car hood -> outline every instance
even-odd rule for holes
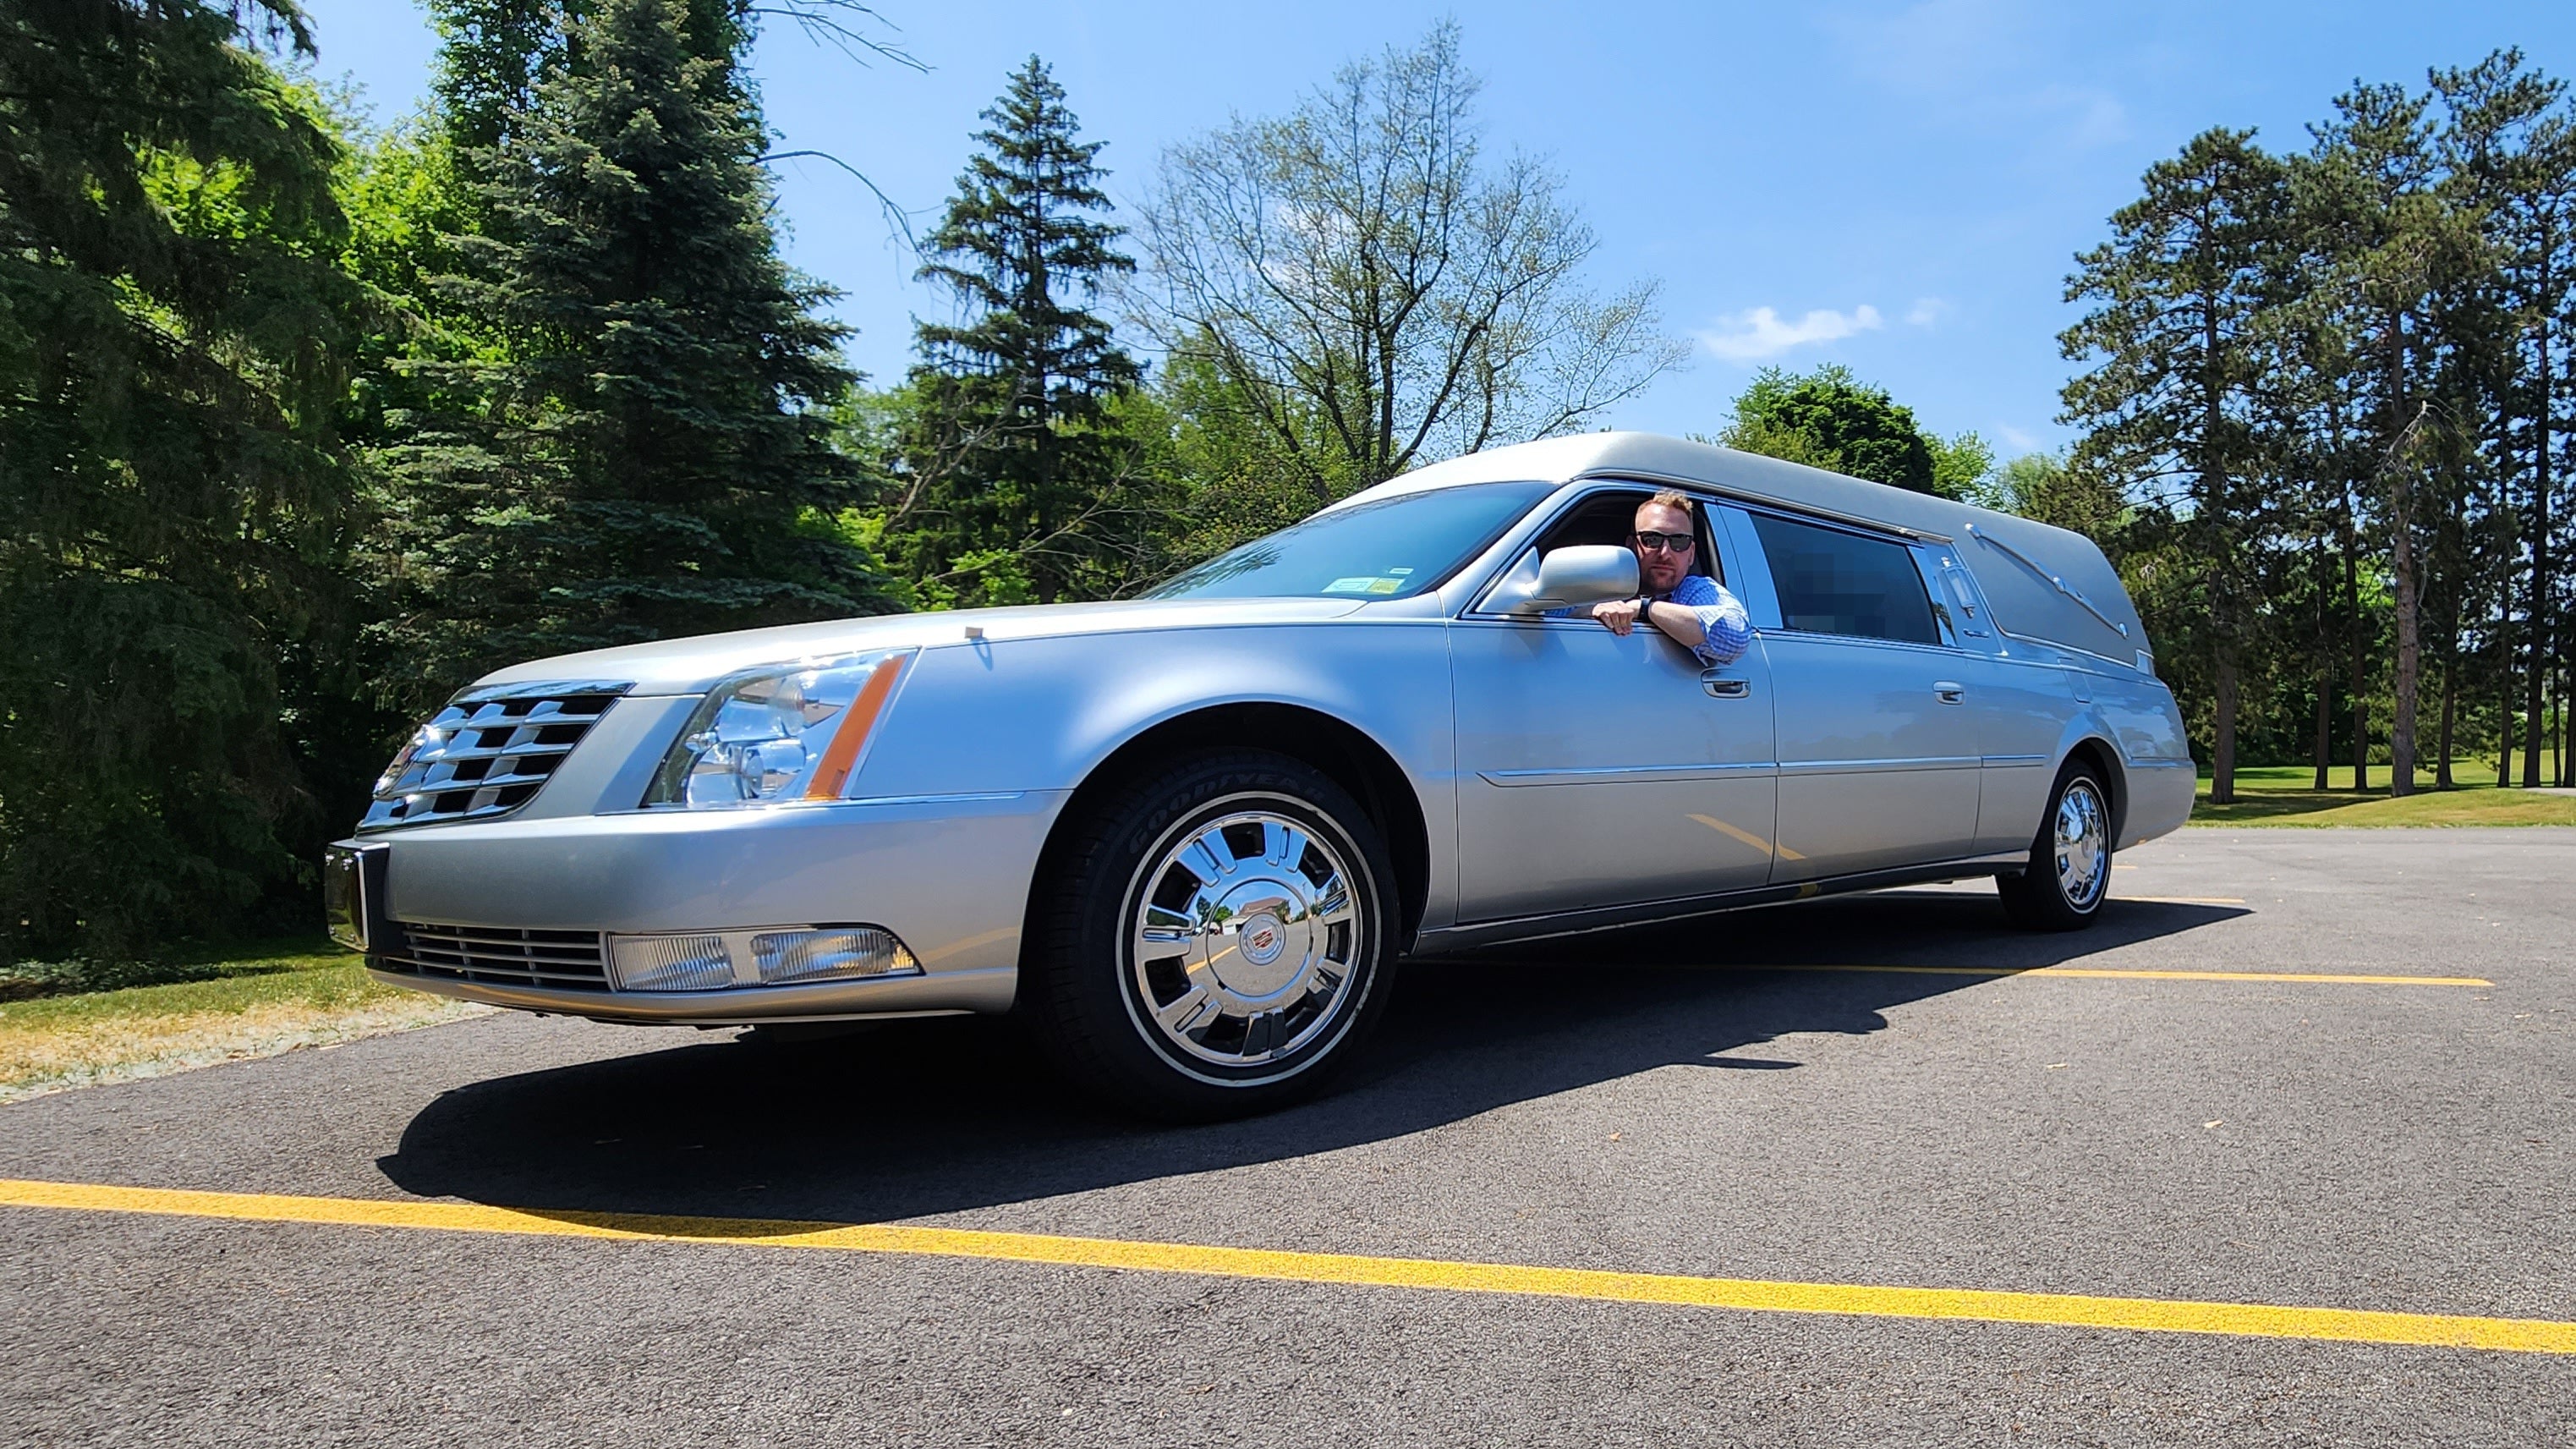
[[[478,680],[476,687],[557,681],[620,682],[642,695],[700,693],[731,674],[765,665],[882,648],[966,644],[970,627],[981,628],[983,640],[998,644],[1014,640],[1176,629],[1318,622],[1342,618],[1365,606],[1365,601],[1313,598],[1261,598],[1067,604],[864,617],[668,640],[544,658],[496,671]]]

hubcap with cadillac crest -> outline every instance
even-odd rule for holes
[[[1310,825],[1271,810],[1252,808],[1183,823],[1148,852],[1130,888],[1126,932],[1131,1009],[1148,1033],[1186,1058],[1221,1066],[1256,1066],[1289,1056],[1336,1026],[1345,1010],[1366,924],[1344,855]]]

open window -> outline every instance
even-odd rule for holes
[[[1533,546],[1536,553],[1574,545],[1598,545],[1629,546],[1637,508],[1654,495],[1654,488],[1610,488],[1580,499],[1544,531]],[[1723,585],[1726,579],[1705,505],[1694,499],[1691,509],[1696,545],[1689,572],[1705,574]]]
[[[1646,485],[1613,485],[1587,493],[1564,508],[1491,584],[1470,611],[1476,613],[1507,613],[1534,620],[1542,617],[1525,604],[1538,588],[1541,557],[1556,550],[1579,546],[1630,548],[1638,508],[1661,490]],[[1716,545],[1717,534],[1706,504],[1694,498],[1689,506],[1695,543],[1687,570],[1724,584],[1726,576]]]

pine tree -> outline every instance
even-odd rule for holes
[[[2435,410],[2434,380],[2447,342],[2439,319],[2443,298],[2475,251],[2473,230],[2442,196],[2428,117],[2429,98],[2393,85],[2364,85],[2335,99],[2336,118],[2314,128],[2318,143],[2303,169],[2307,241],[2325,260],[2324,277],[2336,324],[2354,338],[2371,462],[2354,491],[2383,517],[2387,535],[2396,633],[2390,737],[2392,793],[2413,793],[2425,614],[2425,526],[2436,501],[2425,496],[2451,421]]]
[[[2482,232],[2487,316],[2470,364],[2479,377],[2478,415],[2497,420],[2490,445],[2506,497],[2521,494],[2524,517],[2506,524],[2524,548],[2523,785],[2542,785],[2543,692],[2554,625],[2551,582],[2564,433],[2557,423],[2575,351],[2564,331],[2576,290],[2576,119],[2568,116],[2566,84],[2525,69],[2520,51],[2505,49],[2468,68],[2436,72],[2432,81],[2450,113],[2439,139],[2455,203],[2476,218]],[[2512,591],[2510,560],[2499,582]]]
[[[1153,511],[1152,495],[1113,419],[1118,400],[1137,385],[1141,369],[1112,339],[1110,324],[1089,310],[1108,275],[1133,271],[1133,262],[1114,248],[1124,229],[1096,218],[1110,207],[1096,158],[1106,143],[1080,140],[1079,124],[1044,62],[1032,55],[993,108],[940,226],[927,239],[920,277],[948,287],[969,319],[960,325],[920,324],[916,341],[923,360],[909,380],[914,417],[905,450],[910,464],[888,521],[889,547],[928,596],[1008,603],[1019,585],[1043,603],[1092,590],[1141,536],[1140,521]]]
[[[0,7],[0,517],[0,958],[67,950],[114,957],[175,935],[219,934],[299,869],[285,839],[311,812],[281,719],[280,662],[330,618],[329,547],[348,485],[337,434],[356,291],[333,268],[344,227],[329,187],[341,146],[322,110],[252,49],[261,31],[309,50],[300,14],[285,0],[222,7],[188,0],[72,0]]]
[[[429,0],[430,22],[441,39],[431,78],[442,128],[460,151],[490,152],[510,136],[515,118],[527,113],[536,88],[557,68],[570,15],[561,0]]]
[[[2241,671],[2260,613],[2256,550],[2278,509],[2276,478],[2265,472],[2257,390],[2263,371],[2266,311],[2288,250],[2288,173],[2245,132],[2212,130],[2190,140],[2178,156],[2148,169],[2143,197],[2113,215],[2114,239],[2083,255],[2066,294],[2095,308],[2060,338],[2066,357],[2093,365],[2064,388],[2067,418],[2091,426],[2074,459],[2150,496],[2150,530],[2180,554],[2199,594],[2160,636],[2198,637],[2213,669],[2213,803],[2232,802]]]
[[[428,0],[432,24],[441,39],[431,81],[444,138],[464,158],[490,154],[520,134],[520,122],[533,112],[536,93],[571,61],[580,19],[587,8],[578,0]],[[743,0],[688,0],[682,33],[692,55],[726,65],[744,37],[743,20],[753,12]],[[812,27],[816,12],[845,8],[841,0],[790,0],[782,6],[759,13],[784,14]]]
[[[733,58],[750,36],[732,20],[674,0],[602,0],[571,27],[565,62],[537,85],[530,110],[512,117],[501,145],[473,154],[488,182],[491,233],[457,238],[474,272],[446,283],[460,304],[494,321],[508,356],[453,365],[484,405],[402,420],[407,440],[381,457],[391,476],[386,563],[409,595],[388,629],[421,693],[437,691],[503,660],[638,640],[885,609],[868,558],[830,524],[861,497],[853,463],[832,449],[823,412],[852,382],[836,348],[845,330],[816,314],[832,293],[789,272],[776,254],[759,116]]]

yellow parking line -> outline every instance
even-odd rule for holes
[[[2091,968],[2059,966],[2025,968],[1917,965],[1838,964],[1765,964],[1732,968],[1739,970],[1949,975],[1992,977],[2066,977],[2113,979],[2491,988],[2494,982],[2479,977]]]
[[[1417,1290],[1525,1295],[1750,1311],[1994,1322],[2576,1355],[2576,1322],[2200,1301],[1753,1280],[1252,1249],[904,1226],[591,1213],[540,1213],[448,1201],[394,1201],[189,1191],[0,1179],[0,1206],[171,1215],[210,1219],[896,1254]]]

